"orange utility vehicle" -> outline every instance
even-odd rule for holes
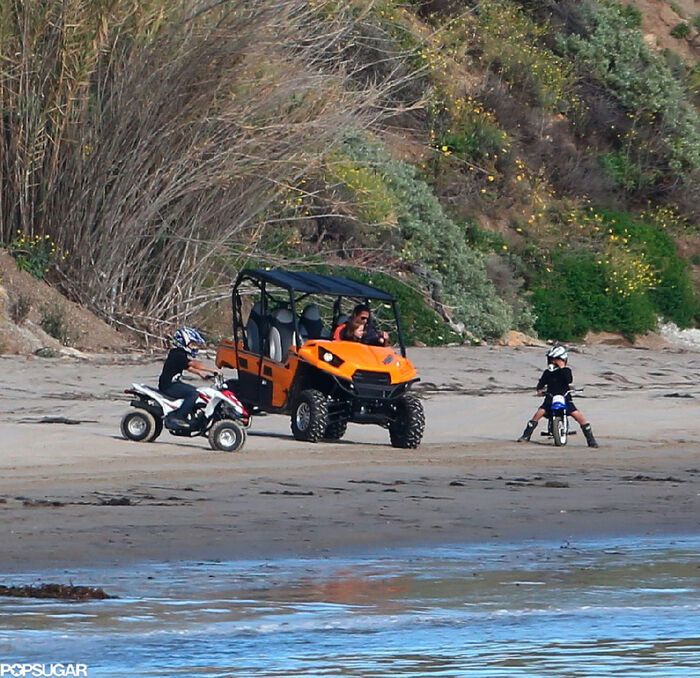
[[[370,286],[340,277],[282,270],[243,270],[233,287],[233,339],[220,342],[215,364],[237,370],[237,377],[229,382],[229,386],[249,410],[291,415],[291,429],[296,440],[316,442],[322,439],[340,439],[345,433],[348,422],[379,425],[388,429],[392,446],[400,448],[417,448],[421,441],[425,424],[422,402],[408,391],[418,379],[416,369],[406,356],[397,304],[392,295]],[[389,332],[389,340],[385,346],[369,345],[361,341],[331,340],[335,328],[347,321],[349,312],[359,303],[370,305],[375,331]]]

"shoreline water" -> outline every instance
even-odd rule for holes
[[[437,672],[454,676],[613,675],[687,676],[700,668],[700,641],[694,621],[700,608],[697,563],[700,552],[700,536],[676,538],[597,540],[560,544],[550,541],[493,543],[474,546],[451,544],[425,549],[410,548],[346,557],[210,562],[164,563],[103,569],[74,569],[64,575],[106,585],[118,598],[102,601],[80,602],[0,599],[0,648],[9,662],[79,662],[88,667],[91,678],[114,678],[121,675],[279,676],[358,675],[415,677]]]

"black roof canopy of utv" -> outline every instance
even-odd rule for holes
[[[258,269],[247,269],[240,272],[239,280],[246,277],[268,282],[288,290],[311,294],[325,294],[337,296],[373,299],[391,302],[395,301],[393,296],[379,289],[346,278],[319,274],[308,272],[292,271],[277,269],[268,270]]]

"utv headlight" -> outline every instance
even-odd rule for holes
[[[341,366],[344,362],[343,360],[334,354],[323,347],[319,347],[318,351],[319,359],[328,364],[336,368]]]

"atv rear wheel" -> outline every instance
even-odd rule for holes
[[[423,436],[425,425],[425,416],[421,401],[413,395],[403,395],[397,403],[397,416],[389,425],[390,438],[392,446],[397,448],[414,449],[420,445]]]
[[[311,442],[317,442],[323,438],[329,425],[328,416],[328,409],[326,397],[322,392],[314,389],[301,391],[294,405],[291,416],[291,428],[293,435],[296,440]]]
[[[208,433],[208,439],[212,449],[227,452],[235,452],[241,449],[244,445],[247,438],[247,434],[245,430],[241,425],[234,421],[229,419],[223,419],[214,423]]]
[[[330,440],[339,440],[345,435],[348,423],[348,420],[344,417],[342,417],[330,422],[326,427],[323,438]]]
[[[149,411],[138,409],[130,411],[123,416],[120,427],[123,437],[129,440],[140,442],[150,442],[156,438],[162,430],[162,422],[156,422],[155,418]],[[160,423],[160,428],[157,424]]]

